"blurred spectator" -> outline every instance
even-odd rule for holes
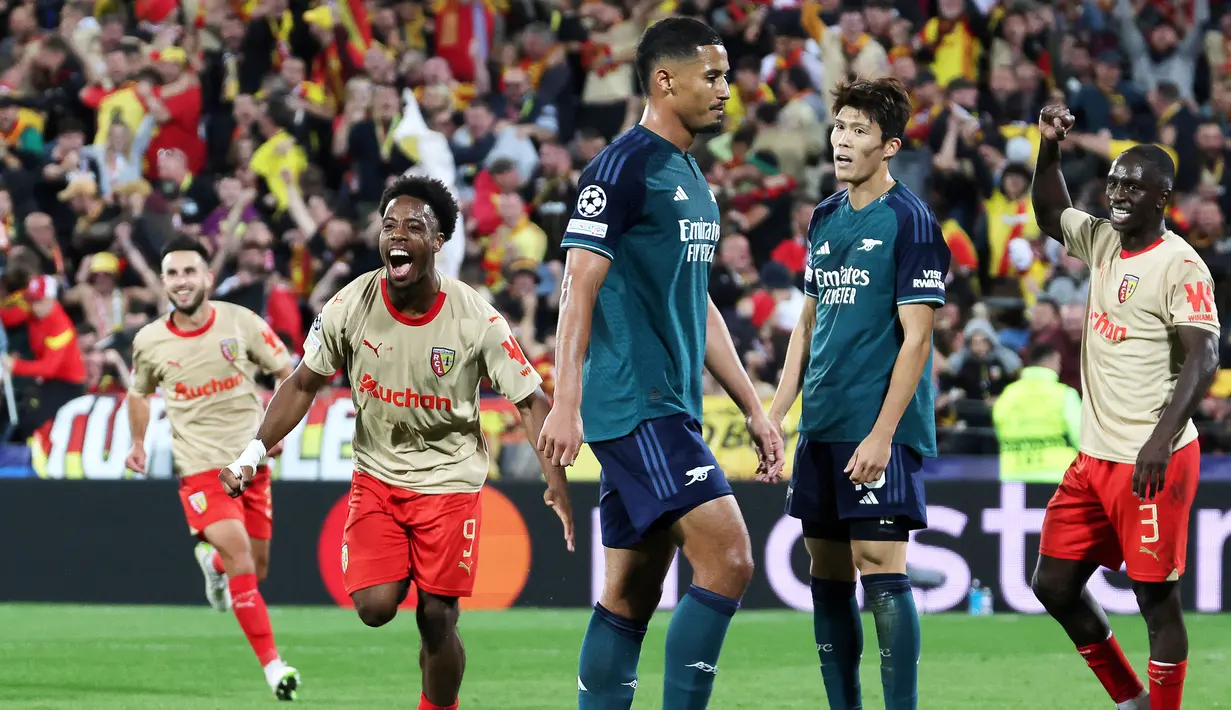
[[[973,319],[963,329],[964,347],[950,358],[951,379],[948,386],[957,386],[964,391],[968,401],[972,405],[967,415],[973,424],[987,426],[990,422],[990,407],[1020,369],[1020,358],[1001,344],[995,331],[985,319]]]
[[[1073,340],[1062,326],[1060,305],[1048,298],[1042,298],[1035,303],[1031,310],[1029,343],[1031,348],[1040,345],[1045,345],[1055,351],[1059,364],[1059,381],[1077,391],[1081,391],[1080,354],[1081,339]]]
[[[20,327],[24,331],[27,353],[10,351],[3,356],[5,370],[12,375],[18,410],[17,435],[23,440],[53,417],[59,408],[75,397],[85,394],[85,369],[74,326],[59,301],[59,285],[55,279],[40,273],[38,257],[31,251],[17,246],[10,251],[3,279],[3,286],[7,295],[0,310],[0,320],[7,331]]]
[[[1062,355],[1048,343],[1031,345],[1027,361],[1019,380],[1008,385],[993,406],[993,417],[1000,450],[1000,479],[1008,481],[1059,483],[1078,452],[1082,408],[1081,397],[1075,389],[1058,381]]]

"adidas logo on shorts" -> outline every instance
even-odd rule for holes
[[[876,497],[873,492],[869,491],[859,500],[859,504],[874,505],[879,504],[879,501]]]

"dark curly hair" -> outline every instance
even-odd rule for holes
[[[453,235],[457,223],[459,209],[456,201],[445,184],[439,180],[422,176],[404,176],[398,178],[384,190],[380,198],[379,212],[382,216],[391,202],[400,197],[411,197],[422,201],[430,207],[437,220],[440,233],[447,242]]]

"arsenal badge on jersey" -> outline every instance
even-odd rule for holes
[[[1119,288],[1118,297],[1120,304],[1125,302],[1134,294],[1139,281],[1139,277],[1129,274],[1124,277]]]
[[[455,350],[439,347],[433,347],[431,353],[431,365],[432,369],[438,377],[442,377],[450,371],[455,359]]]
[[[235,361],[239,355],[239,345],[236,339],[232,338],[228,338],[220,341],[220,349],[223,357],[229,361]]]

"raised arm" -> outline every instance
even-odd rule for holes
[[[1074,125],[1075,119],[1066,107],[1054,105],[1045,107],[1041,112],[1039,121],[1040,139],[1039,151],[1036,163],[1032,189],[1032,203],[1040,230],[1051,237],[1065,244],[1065,239],[1061,223],[1061,217],[1065,210],[1073,206],[1061,169],[1059,144]]]

